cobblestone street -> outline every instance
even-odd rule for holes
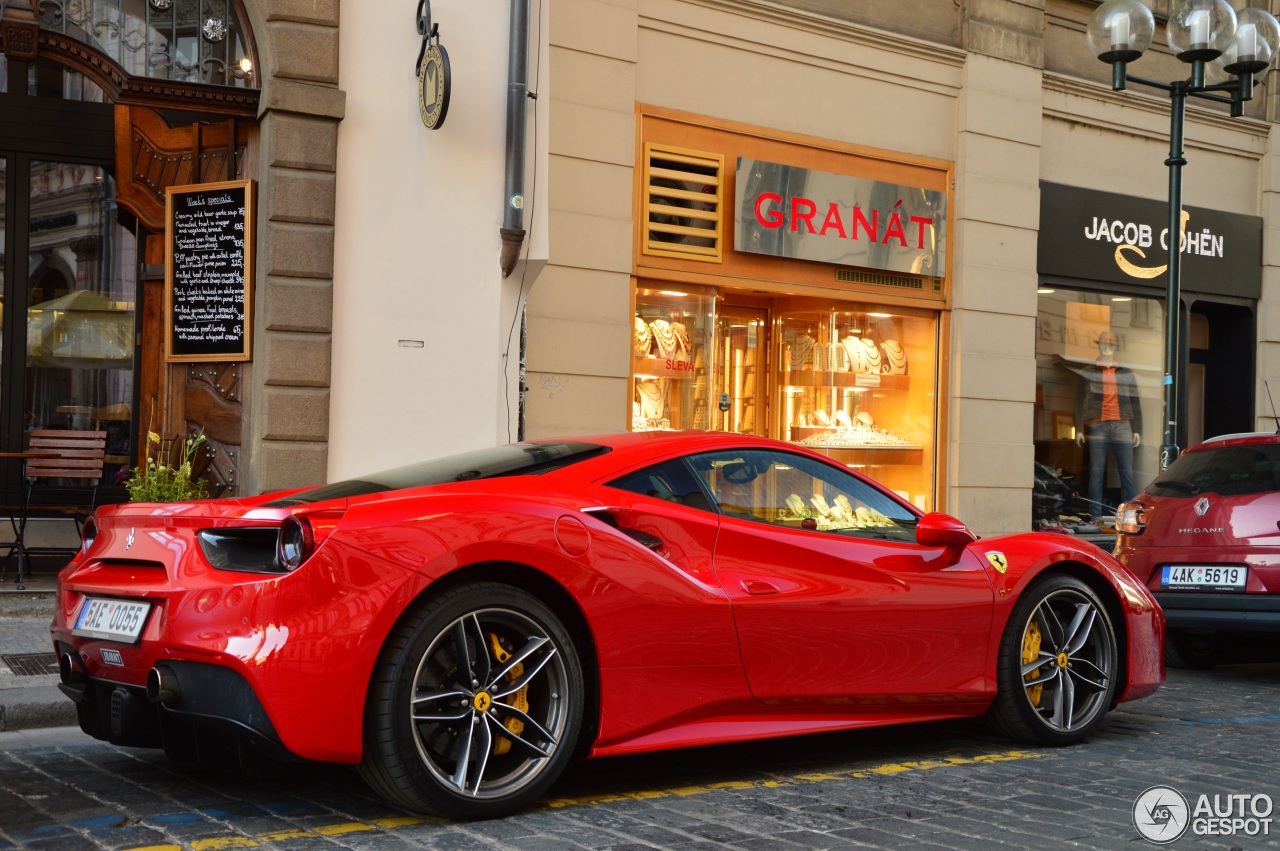
[[[60,728],[0,734],[0,848],[67,849],[190,849],[198,851],[249,847],[387,849],[669,849],[673,851],[872,848],[957,849],[1074,847],[1112,849],[1150,847],[1133,825],[1134,801],[1152,785],[1177,789],[1194,809],[1199,795],[1280,795],[1274,748],[1280,733],[1280,663],[1227,666],[1211,672],[1171,671],[1167,686],[1153,698],[1120,707],[1099,734],[1083,746],[1061,749],[1022,748],[990,734],[976,722],[947,722],[589,762],[569,771],[548,800],[519,815],[496,821],[465,823],[410,817],[369,794],[353,770],[331,766],[281,769],[276,776],[248,779],[206,770],[175,770],[158,752],[125,750],[88,739],[75,729]],[[1169,847],[1241,848],[1280,847],[1274,824],[1267,835],[1198,836],[1191,830]]]

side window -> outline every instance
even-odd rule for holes
[[[913,541],[917,517],[912,511],[865,481],[840,469],[807,457],[769,450],[749,450],[738,452],[717,452],[690,457],[691,465],[713,496],[721,511],[727,515],[795,528],[805,528],[834,533],[896,540]]]
[[[609,482],[607,486],[709,511],[715,511],[699,483],[683,460],[677,459],[643,469]]]

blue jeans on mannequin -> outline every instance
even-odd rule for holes
[[[1086,433],[1089,469],[1088,494],[1091,513],[1096,517],[1103,514],[1103,495],[1108,455],[1114,453],[1117,472],[1120,480],[1120,502],[1130,499],[1135,493],[1133,477],[1133,461],[1134,445],[1132,428],[1128,420],[1097,421],[1089,425]]]

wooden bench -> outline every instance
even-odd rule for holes
[[[79,539],[83,522],[95,509],[104,469],[107,432],[102,430],[34,429],[30,432],[24,467],[26,486],[25,498],[17,517],[10,517],[14,530],[14,541],[0,545],[9,549],[0,570],[0,582],[7,577],[9,559],[16,555],[18,562],[17,589],[23,589],[26,563],[33,553],[65,553],[68,549],[53,547],[33,548],[26,545],[25,536],[28,520],[33,513],[59,515],[74,520]]]

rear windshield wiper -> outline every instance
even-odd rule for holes
[[[1185,491],[1187,495],[1193,495],[1199,491],[1198,487],[1189,483],[1176,480],[1157,480],[1154,484],[1155,486],[1172,490],[1176,490]]]

